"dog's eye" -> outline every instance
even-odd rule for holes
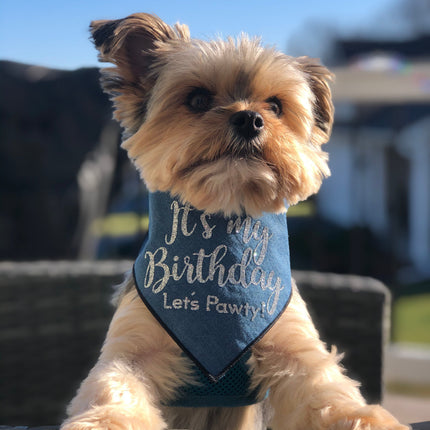
[[[280,100],[277,97],[273,96],[266,100],[266,103],[268,103],[269,107],[270,110],[274,112],[274,114],[278,117],[280,117],[282,113],[282,104]]]
[[[212,108],[213,102],[213,97],[212,93],[208,90],[204,88],[194,88],[188,95],[186,100],[186,104],[190,110],[196,113],[201,113],[206,112]]]

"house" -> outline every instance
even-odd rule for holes
[[[327,146],[333,176],[325,181],[318,197],[319,214],[343,227],[363,226],[370,228],[407,267],[400,275],[430,276],[430,40],[430,35],[415,40],[399,42],[339,41],[337,47],[342,64],[332,69],[337,77],[332,89],[336,110],[336,118],[331,141]]]

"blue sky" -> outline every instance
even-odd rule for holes
[[[88,38],[88,26],[91,20],[105,18],[120,18],[135,12],[148,12],[155,13],[168,23],[173,24],[178,21],[189,25],[192,36],[206,39],[216,36],[237,35],[242,32],[262,37],[264,43],[277,46],[281,51],[288,52],[289,41],[307,37],[320,25],[335,29],[342,34],[353,34],[366,28],[370,25],[378,26],[378,21],[391,6],[398,3],[396,0],[362,0],[358,1],[338,0],[216,0],[209,1],[173,0],[39,0],[0,0],[0,59],[4,59],[57,68],[72,69],[79,67],[97,65],[96,53]],[[300,52],[304,55],[313,55],[313,53]]]

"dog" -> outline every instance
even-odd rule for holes
[[[122,19],[91,22],[91,35],[102,60],[115,66],[102,69],[102,86],[112,97],[116,118],[124,128],[124,146],[151,194],[149,238],[136,261],[132,272],[116,295],[117,308],[99,358],[70,405],[61,430],[108,429],[144,429],[243,430],[272,429],[401,430],[406,428],[379,405],[366,405],[356,382],[345,376],[335,349],[329,352],[317,333],[290,273],[285,209],[317,192],[324,177],[329,175],[328,156],[321,147],[330,137],[334,113],[330,89],[331,73],[317,61],[306,57],[292,58],[242,34],[238,39],[207,41],[191,39],[187,25],[170,26],[154,15],[139,13]]]

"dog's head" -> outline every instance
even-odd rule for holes
[[[244,35],[237,39],[205,41],[191,39],[185,25],[169,26],[156,16],[145,14],[136,14],[123,19],[111,21],[96,21],[91,24],[92,35],[102,61],[111,62],[115,67],[103,69],[102,85],[112,95],[116,109],[115,116],[124,128],[126,137],[123,146],[140,171],[142,177],[150,190],[168,191],[199,209],[228,215],[245,212],[255,216],[264,211],[281,212],[284,208],[285,200],[292,205],[318,191],[323,177],[329,175],[327,156],[320,146],[329,139],[333,120],[333,108],[329,86],[330,72],[314,60],[305,57],[293,58],[261,45],[259,41]]]

